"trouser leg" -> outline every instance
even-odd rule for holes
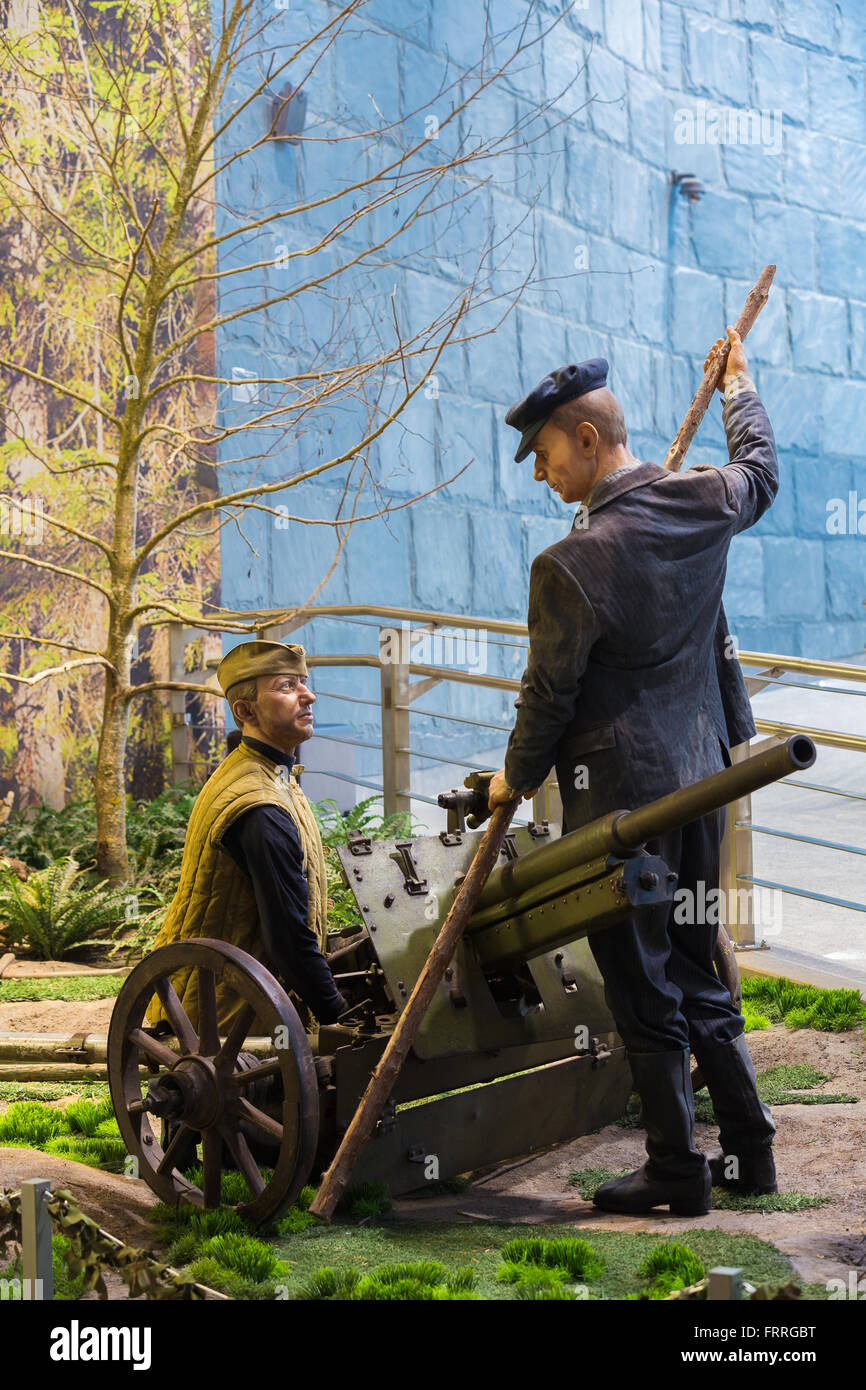
[[[718,903],[712,892],[718,888],[719,846],[723,817],[716,813],[648,842],[647,851],[662,858],[678,876],[675,901],[632,916],[588,938],[591,951],[604,980],[606,1001],[627,1048],[634,1052],[666,1051],[692,1046],[698,1041],[710,1046],[727,1043],[743,1031],[743,1019],[714,970],[713,961],[717,933]]]
[[[685,1215],[702,1215],[711,1208],[711,1178],[704,1155],[695,1148],[693,1137],[694,1111],[689,1069],[689,1049],[685,1048],[670,1051],[628,1054],[635,1086],[642,1102],[648,1160],[641,1168],[623,1178],[611,1180],[598,1188],[593,1197],[594,1204],[606,1210],[639,1213],[660,1205],[668,1205],[673,1213]]]

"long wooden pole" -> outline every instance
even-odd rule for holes
[[[724,374],[729,353],[729,343],[724,343],[715,362],[707,370],[664,461],[663,466],[670,471],[678,471],[681,467],[689,446]],[[734,326],[741,339],[745,339],[767,299],[777,266],[768,264],[764,269],[746,299],[743,310]]]
[[[366,1089],[335,1156],[323,1179],[309,1211],[329,1222],[362,1151],[379,1120],[426,1012],[451,960],[480,893],[499,855],[504,837],[516,809],[517,800],[497,807],[412,992]]]

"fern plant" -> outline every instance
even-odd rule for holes
[[[10,943],[25,945],[40,959],[62,959],[70,952],[88,946],[105,944],[104,938],[96,935],[107,931],[127,914],[130,894],[128,890],[110,888],[105,882],[89,888],[75,887],[83,872],[75,859],[66,858],[34,873],[24,883],[10,872],[0,872],[0,919],[5,923],[5,934]]]

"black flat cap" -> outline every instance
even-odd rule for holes
[[[510,408],[505,417],[505,422],[521,432],[520,444],[514,458],[517,462],[522,461],[528,453],[533,439],[559,405],[604,386],[609,372],[609,362],[602,357],[558,368],[548,375],[520,402]]]

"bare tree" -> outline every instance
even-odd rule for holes
[[[436,142],[419,129],[420,111],[338,137],[356,150],[355,173],[316,198],[283,199],[243,214],[217,199],[232,169],[280,133],[317,71],[362,11],[366,0],[351,0],[298,42],[271,41],[269,18],[253,0],[229,0],[214,34],[208,0],[121,0],[97,9],[66,0],[32,11],[23,2],[0,39],[3,66],[0,186],[3,216],[31,240],[30,265],[54,292],[42,306],[47,354],[35,352],[24,323],[0,314],[0,365],[5,371],[3,459],[28,458],[27,487],[46,493],[46,540],[40,548],[10,542],[0,557],[66,591],[84,587],[98,614],[99,638],[82,642],[79,629],[47,639],[65,658],[25,674],[20,664],[1,678],[25,688],[95,670],[105,683],[95,771],[99,869],[115,882],[126,878],[124,759],[131,703],[149,691],[198,685],[131,678],[137,635],[145,624],[178,619],[198,628],[253,631],[253,624],[227,624],[202,577],[215,580],[220,529],[258,512],[295,525],[331,527],[335,561],[305,603],[326,583],[353,525],[418,500],[395,503],[371,462],[371,448],[422,390],[451,346],[491,332],[513,308],[535,266],[525,266],[506,295],[494,295],[490,280],[512,232],[488,236],[450,303],[420,328],[401,324],[396,297],[382,294],[382,277],[417,254],[421,233],[434,245],[491,177],[491,160],[526,147],[568,116],[548,117],[553,100],[485,139],[472,136],[469,108],[540,40],[523,26],[503,40],[488,31],[476,66],[444,80],[436,98]],[[244,409],[237,410],[238,383],[215,370],[212,340],[243,321],[256,324],[291,303],[302,331],[305,305],[325,295],[335,307],[327,342],[308,342],[292,373],[255,374],[240,387]],[[319,518],[292,514],[277,498],[326,473],[337,479],[342,497],[333,515]],[[350,438],[319,461],[310,461],[309,446],[323,413],[343,411],[354,422]],[[389,319],[352,307],[344,288],[367,274]],[[89,345],[88,370],[63,351],[64,334]],[[251,436],[269,438],[267,457],[253,465],[242,451]],[[37,429],[21,400],[35,394],[52,425]],[[250,112],[265,105],[271,115],[260,134],[249,140]],[[313,127],[290,137],[299,141],[336,143]],[[483,329],[472,332],[472,313],[482,305],[489,309]],[[232,470],[253,468],[243,487],[230,483]],[[259,295],[246,289],[256,275],[263,286]],[[218,486],[202,486],[212,469]],[[290,272],[276,283],[274,267]]]

